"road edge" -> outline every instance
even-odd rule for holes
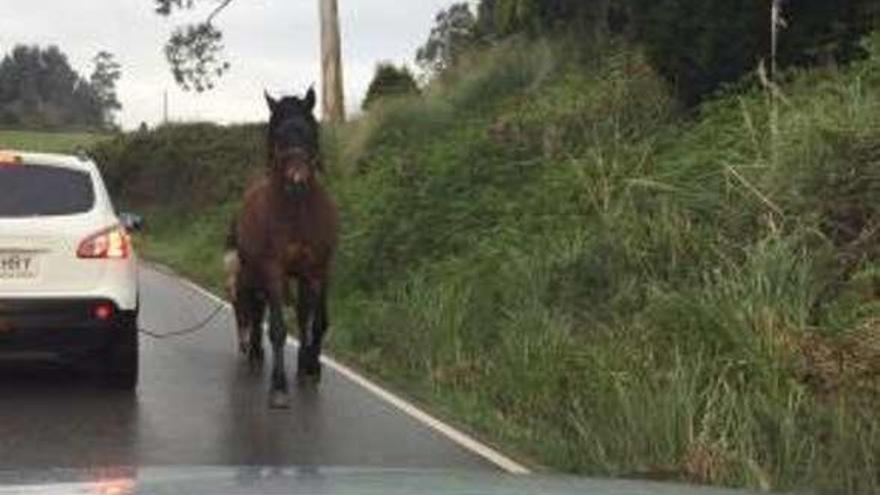
[[[525,475],[533,473],[530,469],[482,442],[446,423],[359,373],[324,353],[321,357],[321,362],[351,382],[420,423],[440,434],[461,447],[481,457],[510,474]],[[143,264],[153,270],[175,279],[189,288],[207,298],[231,310],[231,304],[227,301],[162,264],[140,260]],[[299,346],[298,341],[292,337],[288,337],[288,345]]]

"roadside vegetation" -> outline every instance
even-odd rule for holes
[[[585,62],[566,43],[514,40],[467,57],[418,95],[384,100],[346,127],[324,130],[329,183],[344,211],[344,237],[337,265],[331,312],[331,351],[518,456],[551,469],[585,474],[668,479],[781,491],[804,488],[826,493],[877,493],[880,483],[880,202],[880,37],[865,42],[869,57],[845,67],[790,71],[785,78],[777,135],[771,131],[768,93],[743,82],[709,98],[697,111],[685,112],[639,50],[614,42]],[[224,234],[247,181],[263,169],[262,127],[204,125],[167,126],[102,142],[94,150],[124,206],[147,212],[146,254],[219,290]]]
[[[103,140],[108,138],[106,134],[89,133],[45,132],[0,130],[0,148],[47,152],[70,153],[75,151],[79,148],[88,149]]]

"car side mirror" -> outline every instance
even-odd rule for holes
[[[134,213],[124,212],[119,214],[119,219],[122,226],[129,232],[141,232],[144,227],[144,221],[143,217]]]

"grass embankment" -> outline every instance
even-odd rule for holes
[[[332,351],[514,452],[558,470],[604,475],[653,477],[780,490],[809,487],[830,493],[876,493],[880,488],[880,238],[880,55],[845,69],[791,74],[774,144],[766,95],[754,89],[731,89],[689,116],[682,116],[641,56],[619,46],[600,59],[581,64],[552,46],[497,48],[433,86],[424,98],[391,102],[326,137],[330,183],[344,210],[344,235],[332,301]],[[216,287],[226,223],[247,177],[259,171],[263,156],[257,127],[223,128],[166,128],[144,137],[123,139],[103,148],[105,167],[124,197],[153,209],[146,252]]]
[[[93,146],[106,139],[106,135],[91,133],[80,133],[24,131],[0,130],[0,148],[53,153],[71,153],[80,148],[86,149]]]

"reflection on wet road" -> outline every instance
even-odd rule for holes
[[[491,465],[384,403],[328,369],[320,390],[296,390],[291,410],[271,412],[266,406],[267,379],[253,375],[233,351],[232,315],[226,310],[205,330],[181,338],[162,340],[141,336],[141,383],[136,395],[107,391],[80,373],[68,370],[4,364],[0,369],[0,469],[63,467],[200,465],[268,465],[410,467],[494,469]],[[217,304],[166,275],[146,268],[141,273],[142,327],[161,334],[191,325],[208,315]],[[287,364],[296,363],[292,351]]]

